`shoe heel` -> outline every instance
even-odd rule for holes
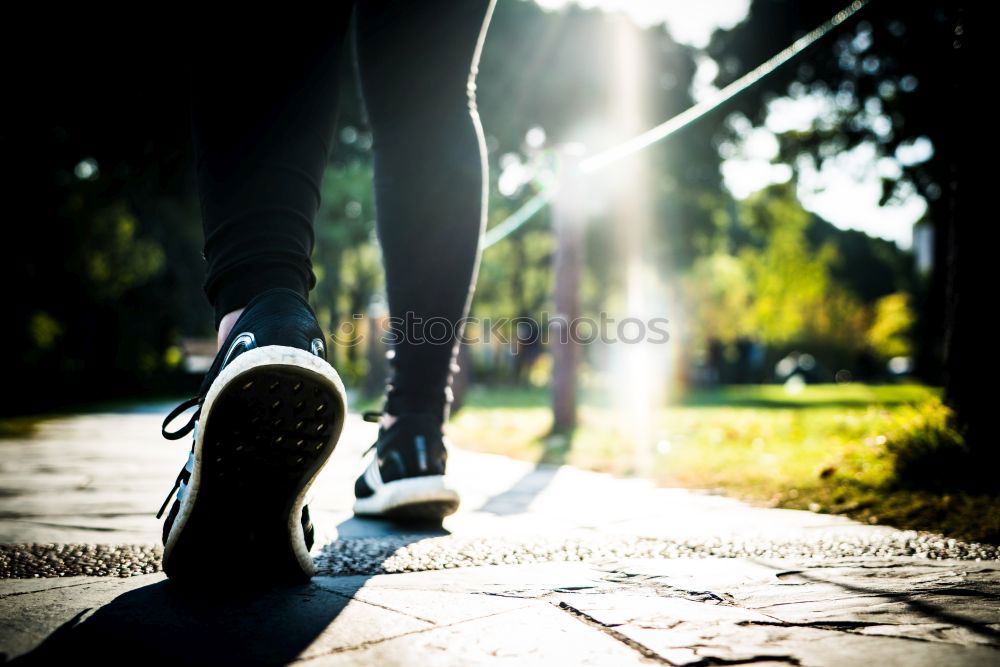
[[[164,569],[171,578],[200,578],[216,569],[211,563],[226,563],[227,576],[233,576],[233,568],[258,580],[308,580],[316,570],[303,535],[302,512],[305,495],[335,448],[344,424],[346,402],[342,382],[327,362],[296,348],[266,346],[241,354],[220,375],[208,393],[195,445],[195,470],[177,522],[171,531],[164,554]]]

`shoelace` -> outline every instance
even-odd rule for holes
[[[196,427],[200,417],[201,407],[204,401],[205,396],[195,396],[182,402],[177,406],[165,417],[161,429],[163,437],[170,440],[177,440],[192,432],[194,440],[197,436]],[[174,495],[179,490],[178,499],[182,498],[183,490],[182,486],[186,484],[185,476],[189,478],[193,471],[193,446],[187,462],[180,472],[157,514],[155,518],[160,519]],[[196,406],[197,408],[187,423],[176,431],[168,431],[167,426],[177,417],[187,410]]]
[[[381,411],[363,411],[362,416],[364,421],[374,423],[379,423],[384,413]],[[379,441],[377,440],[365,450],[362,455],[363,457],[375,449]]]
[[[178,475],[172,488],[165,499],[155,518],[160,519],[172,498],[177,490],[177,499],[182,501],[186,485],[187,480],[193,472],[194,457],[194,453],[192,450],[184,467]]]
[[[193,430],[197,422],[200,417],[201,407],[205,399],[205,396],[195,396],[182,402],[171,411],[165,418],[161,428],[161,432],[164,438],[171,440],[177,440],[184,436]],[[167,430],[167,425],[188,409],[195,406],[198,407],[186,424],[176,431],[171,432]]]

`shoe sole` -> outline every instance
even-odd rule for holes
[[[346,396],[341,378],[325,360],[298,348],[273,345],[245,351],[225,367],[210,387],[203,404],[195,442],[193,470],[177,516],[172,525],[164,548],[163,571],[172,579],[234,578],[249,575],[255,580],[308,581],[315,573],[315,565],[306,546],[301,517],[305,496],[340,439],[346,413]]]
[[[459,494],[448,486],[444,475],[429,475],[386,482],[376,490],[372,496],[356,499],[353,510],[357,516],[375,516],[397,520],[426,521],[439,520],[457,511],[460,501]]]

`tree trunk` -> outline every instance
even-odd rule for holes
[[[987,219],[979,221],[971,217],[989,209],[969,204],[982,191],[967,181],[971,176],[964,167],[968,164],[966,150],[977,140],[972,131],[983,132],[965,117],[971,103],[969,80],[969,45],[964,35],[969,25],[964,5],[958,13],[952,62],[949,69],[954,72],[952,134],[950,155],[952,170],[948,191],[950,207],[948,219],[948,242],[944,360],[945,402],[954,410],[956,424],[973,450],[992,461],[999,459],[996,447],[990,442],[987,424],[988,383],[993,381],[991,371],[986,368],[988,358],[995,354],[995,345],[987,339],[986,330],[994,325],[984,317],[995,301],[991,288],[991,256],[995,248],[973,225],[986,225]]]

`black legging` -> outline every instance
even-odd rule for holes
[[[451,337],[442,343],[414,342],[396,327],[392,376],[387,409],[392,414],[443,407],[460,332],[455,325],[467,314],[479,261],[479,241],[485,224],[488,181],[484,138],[475,104],[475,80],[481,48],[496,0],[359,0],[329,3],[326,15],[282,33],[281,25],[249,30],[240,22],[199,32],[191,51],[191,117],[208,268],[205,291],[214,308],[216,328],[224,314],[243,307],[256,293],[275,286],[292,287],[306,296],[316,283],[310,259],[314,241],[313,222],[320,204],[320,185],[334,138],[337,111],[339,62],[352,8],[356,13],[356,66],[373,137],[375,203],[378,234],[383,253],[391,318],[441,318],[451,326]]]

